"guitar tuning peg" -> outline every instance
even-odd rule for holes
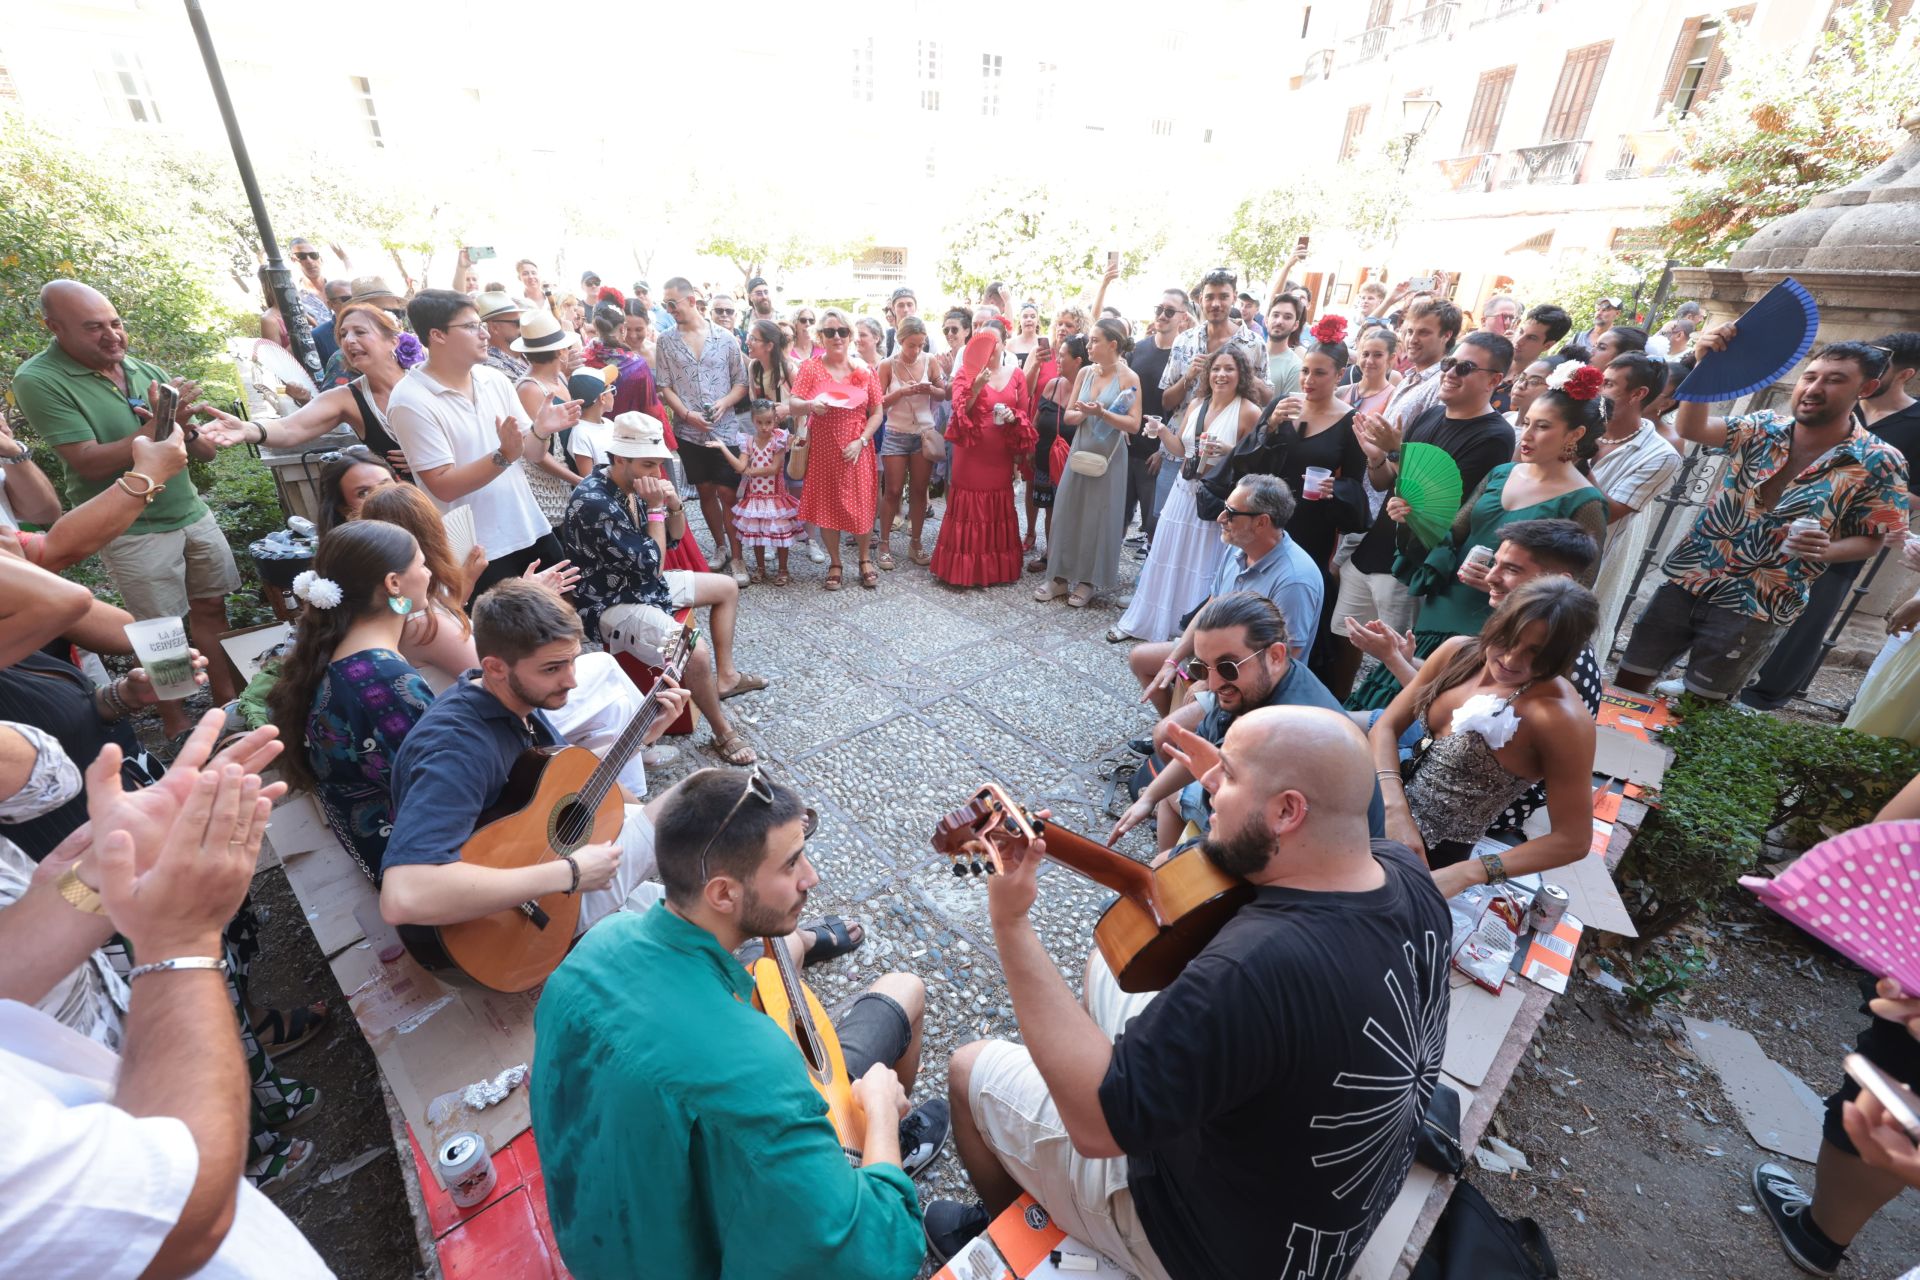
[[[984,874],[990,877],[996,873],[996,866],[991,861],[984,866]]]
[[[959,878],[964,878],[968,873],[967,864],[956,860],[952,866],[952,873]]]
[[[976,860],[971,865],[972,874],[979,876],[987,873],[980,862]]]

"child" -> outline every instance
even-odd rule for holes
[[[788,553],[801,529],[798,500],[782,484],[789,433],[777,428],[777,408],[770,400],[754,399],[749,408],[756,435],[742,458],[717,438],[706,443],[720,451],[734,470],[746,480],[733,513],[744,546],[753,548],[759,578],[767,580],[766,547],[776,548],[778,571],[771,584],[778,586],[788,585]]]
[[[610,364],[603,370],[582,369],[569,376],[568,391],[582,403],[580,422],[572,429],[570,448],[572,466],[583,478],[591,474],[594,467],[608,461],[604,441],[611,428],[604,416],[611,411],[615,400],[615,388],[607,373],[617,377],[618,370]]]

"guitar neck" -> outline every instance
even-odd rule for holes
[[[1131,898],[1157,916],[1152,871],[1148,866],[1053,823],[1035,818],[1034,825],[1044,837],[1047,857],[1118,894]]]
[[[601,757],[601,762],[582,789],[582,801],[590,808],[596,807],[616,782],[621,772],[643,745],[646,736],[660,714],[659,697],[667,678],[678,680],[684,668],[685,656],[684,650],[647,692],[641,706],[621,734]]]

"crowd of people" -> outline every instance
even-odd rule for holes
[[[591,274],[557,292],[532,261],[484,286],[463,250],[456,287],[397,294],[377,277],[328,282],[305,240],[303,311],[326,335],[324,385],[289,415],[246,421],[139,358],[110,298],[69,279],[41,291],[49,345],[13,373],[24,438],[1,433],[0,615],[0,932],[17,956],[0,1004],[0,1075],[27,1103],[26,1139],[0,1158],[0,1257],[24,1274],[325,1274],[318,1257],[257,1190],[286,1186],[316,1154],[287,1130],[321,1102],[276,1064],[327,1026],[328,1005],[261,1009],[246,994],[258,922],[244,895],[267,806],[288,785],[310,791],[394,926],[451,926],[577,894],[577,944],[547,982],[537,1012],[532,1104],[556,1239],[578,1276],[836,1272],[901,1279],[953,1254],[1024,1191],[1075,1237],[1141,1277],[1344,1276],[1406,1179],[1446,1041],[1449,898],[1585,856],[1599,692],[1650,548],[1652,507],[1693,455],[1726,459],[1713,495],[1666,557],[1612,679],[1645,691],[1679,662],[1686,693],[1762,706],[1797,689],[1858,565],[1905,542],[1920,332],[1818,347],[1780,409],[1719,418],[1672,395],[1694,360],[1739,340],[1690,303],[1652,335],[1606,298],[1587,327],[1559,305],[1488,298],[1476,324],[1448,297],[1368,282],[1351,317],[1280,281],[1260,297],[1224,268],[1165,292],[1140,326],[1105,304],[1112,267],[1088,307],[1016,303],[1006,284],[942,312],[936,342],[912,289],[896,290],[882,317],[777,302],[758,276],[735,298],[678,276],[625,294]],[[1035,581],[1033,600],[1084,609],[1120,586],[1123,555],[1143,563],[1112,628],[1155,722],[1130,745],[1142,763],[1108,843],[1151,818],[1159,857],[1198,856],[1255,887],[1249,903],[1162,992],[1125,992],[1096,948],[1077,995],[1034,931],[1035,858],[990,881],[989,915],[1021,1040],[967,1043],[949,1061],[944,1096],[915,1098],[928,1001],[917,976],[888,972],[835,1019],[858,1119],[837,1131],[741,961],[765,938],[803,968],[863,947],[860,924],[806,913],[815,812],[760,762],[725,704],[768,685],[735,661],[746,593],[789,587],[796,546],[840,589],[866,588],[919,567],[955,588]],[[228,446],[298,447],[344,425],[361,441],[327,467],[313,564],[293,580],[298,622],[265,683],[265,727],[230,733],[224,709],[193,725],[142,670],[103,680],[75,662],[129,654],[134,619],[185,618],[195,675],[222,708],[241,692],[218,644],[239,570],[186,465]],[[529,747],[619,745],[625,805],[617,835],[507,870],[462,856]],[[1791,1254],[1824,1265],[1920,1165],[1870,1098],[1836,1094],[1817,1196],[1777,1169],[1756,1182]],[[654,794],[664,731],[694,705],[718,762]],[[952,1138],[978,1198],[922,1204],[915,1183]],[[1908,653],[1890,654],[1859,715],[1920,702]],[[1885,1029],[1863,1040],[1909,1087],[1920,1083],[1920,1053]],[[1462,487],[1436,524],[1419,486],[1442,454]],[[125,608],[57,576],[97,551]],[[152,708],[176,743],[171,762],[141,750],[130,720]],[[641,667],[660,673],[642,751],[628,756]],[[1917,994],[1882,988],[1873,1011],[1920,1034]],[[79,1213],[110,1205],[124,1233],[75,1233]],[[677,679],[669,670],[687,617],[703,632]],[[30,438],[56,452],[66,495],[31,460]]]

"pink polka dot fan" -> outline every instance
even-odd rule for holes
[[[1896,821],[1861,826],[1814,846],[1777,878],[1742,877],[1740,883],[1754,892],[1772,909],[1878,977],[1893,977],[1906,992],[1920,992],[1920,821]]]

